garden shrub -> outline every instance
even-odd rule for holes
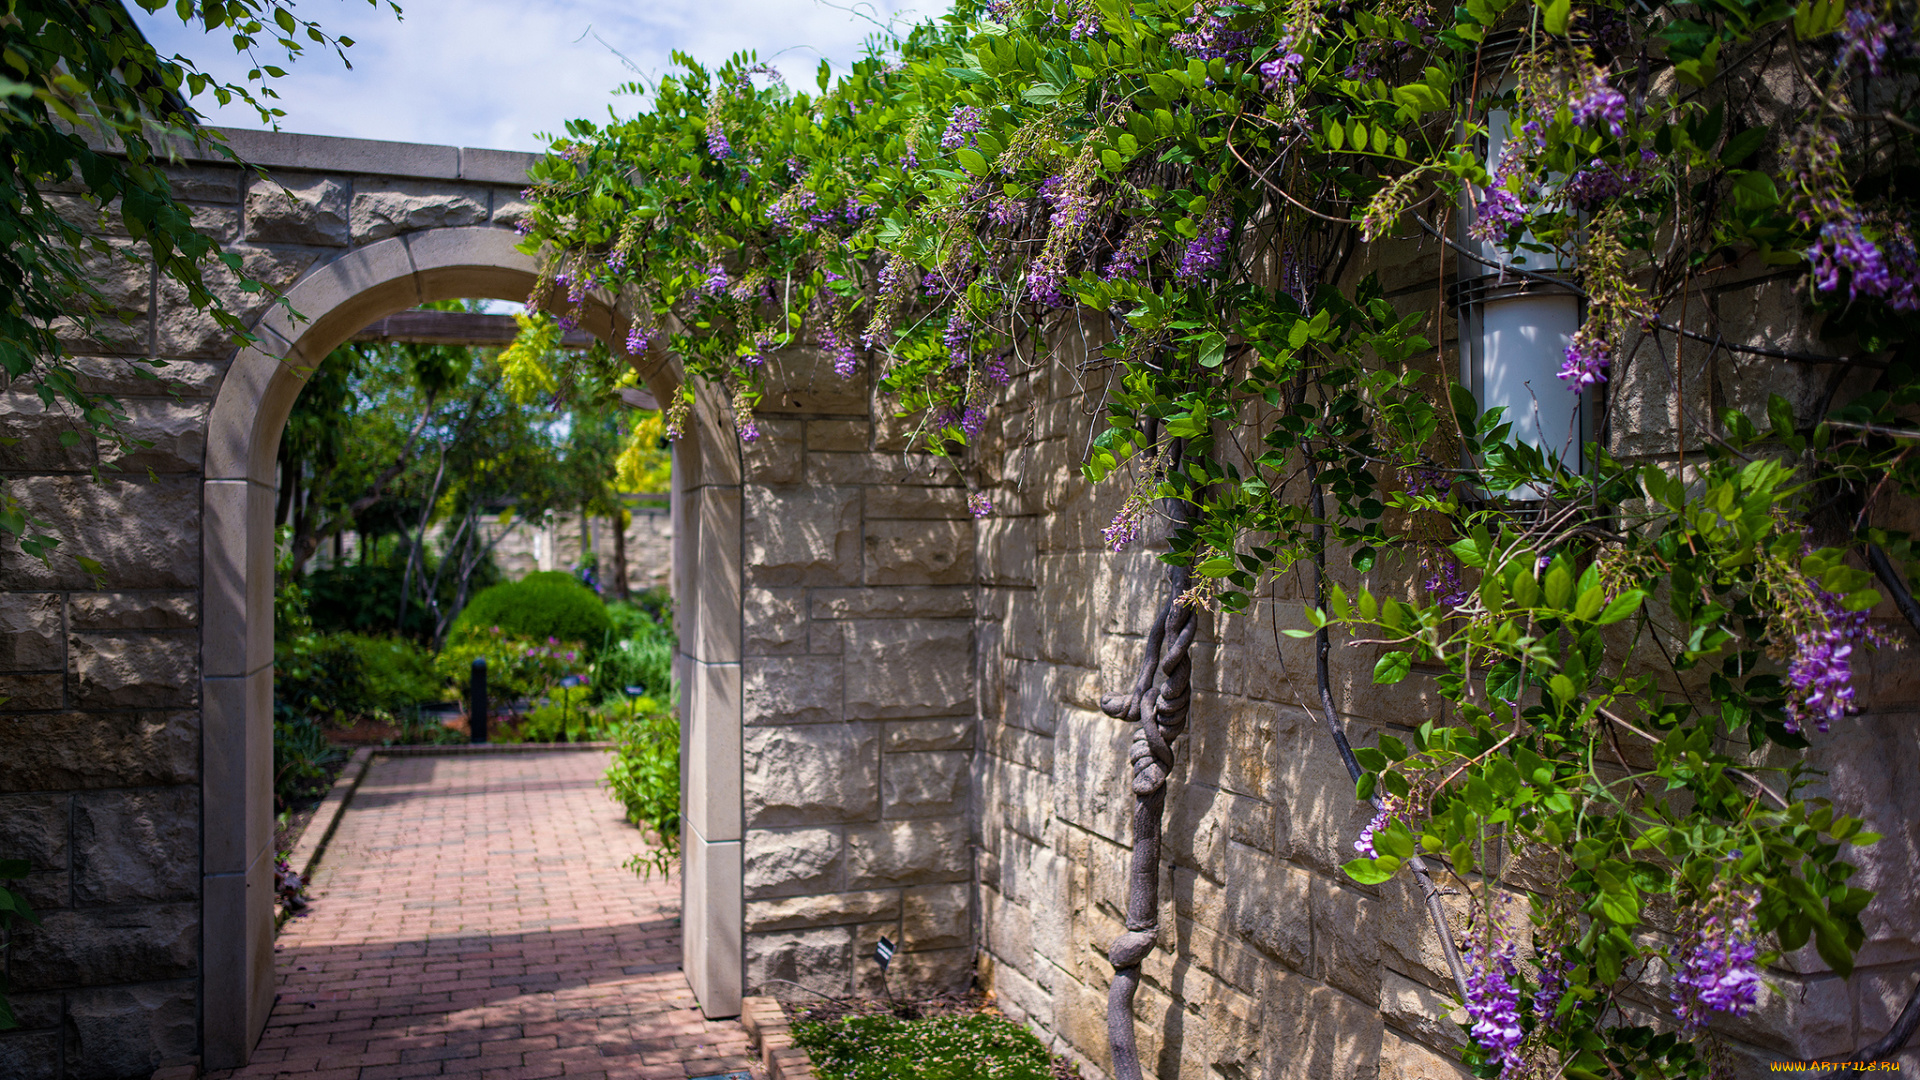
[[[328,741],[323,727],[312,718],[277,706],[274,727],[274,795],[276,812],[286,810],[295,804],[322,795],[330,783],[332,767],[344,757],[344,749]]]
[[[423,648],[407,638],[347,634],[340,636],[348,640],[360,659],[367,699],[378,709],[395,713],[409,706],[441,701],[445,696],[443,682],[435,671],[432,656]]]
[[[295,635],[276,644],[275,696],[292,714],[345,726],[366,717],[391,721],[395,715],[444,698],[442,683],[427,652],[409,639],[345,633],[314,633]]]
[[[519,580],[523,583],[540,583],[568,585],[586,592],[593,592],[574,574],[566,571],[551,570],[547,571],[532,571]]]
[[[666,875],[680,856],[680,724],[676,712],[660,708],[652,698],[642,698],[633,703],[638,715],[615,730],[618,746],[605,780],[611,796],[625,807],[627,819],[648,834],[655,845],[651,852],[635,854],[624,865],[648,876],[655,869]]]
[[[596,701],[617,702],[621,700],[627,687],[640,687],[645,695],[661,699],[669,698],[672,690],[672,665],[677,639],[671,627],[644,621],[630,636],[618,636],[601,653],[594,670],[593,685]]]
[[[1051,1080],[1052,1057],[1032,1033],[1002,1016],[981,1013],[943,1015],[910,1021],[891,1014],[853,1016],[831,1022],[796,1022],[791,1029],[796,1043],[809,1051],[818,1072],[827,1080]]]
[[[589,701],[591,691],[585,686],[573,687],[561,686],[553,689],[545,702],[533,706],[515,722],[490,732],[491,741],[508,743],[559,742],[594,742],[608,740],[619,723],[618,715],[611,709],[594,707]]]
[[[457,628],[434,661],[435,671],[452,686],[452,692],[464,700],[468,694],[473,660],[484,657],[487,661],[489,695],[492,707],[499,712],[517,701],[535,702],[547,695],[562,678],[582,672],[586,665],[584,650],[577,642],[534,639],[511,633],[498,625],[482,625]]]
[[[452,623],[449,640],[470,634],[475,628],[498,627],[507,634],[539,641],[550,639],[581,644],[591,652],[599,652],[613,626],[604,604],[591,592],[575,582],[531,577],[524,581],[495,585],[478,594]]]

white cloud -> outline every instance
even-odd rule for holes
[[[798,85],[809,85],[822,56],[842,67],[860,54],[862,41],[891,16],[912,16],[903,0],[858,3],[863,17],[820,0],[656,0],[648,5],[614,0],[403,0],[404,20],[357,0],[342,0],[337,4],[309,4],[298,9],[329,32],[354,38],[348,71],[332,55],[310,50],[277,85],[284,131],[519,150],[542,149],[537,133],[561,134],[568,119],[606,120],[609,106],[623,116],[638,110],[639,101],[613,92],[638,76],[613,54],[616,49],[651,79],[671,69],[669,53],[677,49],[711,65],[747,49],[776,64]],[[225,38],[187,29],[171,16],[171,4],[159,16],[135,15],[163,54],[183,53],[215,76],[238,82],[249,66],[233,55]],[[243,106],[218,108],[210,97],[195,103],[219,125],[261,128],[257,115]]]

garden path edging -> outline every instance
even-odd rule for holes
[[[793,1043],[790,1023],[780,1002],[773,997],[744,997],[740,1021],[747,1033],[749,1050],[759,1054],[770,1080],[818,1080],[810,1056],[805,1049]]]
[[[288,858],[288,865],[305,883],[333,834],[352,795],[365,775],[375,748],[363,747],[354,752],[294,844]]]

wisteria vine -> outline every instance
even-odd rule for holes
[[[1777,958],[1811,941],[1828,965],[1849,972],[1873,894],[1849,883],[1866,810],[1816,798],[1807,751],[1862,722],[1857,666],[1905,637],[1876,625],[1867,551],[1897,599],[1914,549],[1895,507],[1920,491],[1920,369],[1912,352],[1920,273],[1912,220],[1917,61],[1911,4],[1718,0],[1696,3],[1264,0],[995,0],[882,39],[843,77],[802,92],[747,55],[710,70],[686,58],[630,121],[573,124],[535,173],[526,248],[547,258],[539,299],[563,316],[596,289],[621,311],[629,354],[678,357],[689,376],[669,424],[682,429],[699,383],[721,395],[747,441],[770,355],[813,348],[845,379],[869,373],[970,480],[969,511],[989,516],[1007,479],[1004,436],[988,419],[1022,376],[1063,362],[1104,390],[1084,473],[1133,481],[1103,540],[1113,550],[1164,532],[1186,606],[1246,613],[1303,560],[1326,587],[1284,631],[1372,664],[1375,684],[1428,680],[1434,715],[1351,750],[1358,798],[1375,809],[1346,871],[1362,886],[1429,872],[1470,903],[1466,927],[1437,916],[1468,1014],[1469,1058],[1482,1075],[1701,1077],[1724,1056],[1718,1019],[1754,1010]],[[1585,447],[1533,445],[1457,380],[1463,278],[1574,297],[1583,317],[1536,409],[1586,412]],[[1753,338],[1706,300],[1784,283],[1809,346]],[[1692,405],[1711,365],[1733,366],[1748,385],[1819,389],[1715,410]],[[1658,427],[1614,407],[1631,389],[1672,403]],[[1674,991],[1658,1001],[1644,990],[1663,971]],[[1059,348],[1094,325],[1088,352]],[[1346,746],[1329,697],[1323,719]],[[1529,918],[1500,914],[1517,895]]]

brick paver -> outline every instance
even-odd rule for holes
[[[310,887],[311,911],[285,925],[276,944],[280,996],[250,1065],[210,1077],[358,1080],[435,1076],[488,1080],[591,1077],[675,1080],[750,1069],[745,1033],[736,1021],[704,1021],[680,967],[679,882],[642,879],[618,866],[642,841],[599,785],[608,757],[599,752],[376,758],[346,812]]]

